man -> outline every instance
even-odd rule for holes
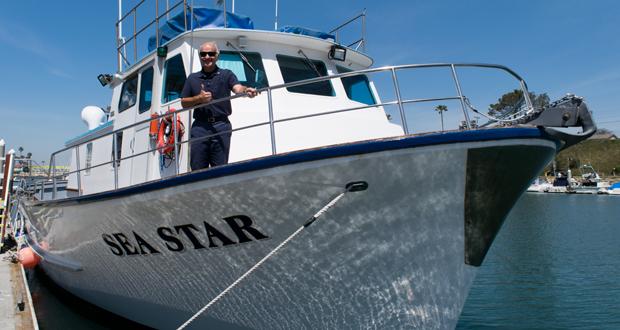
[[[190,131],[191,145],[190,165],[192,170],[227,164],[228,160],[232,127],[228,117],[232,112],[231,102],[227,100],[194,109],[194,120]],[[202,67],[201,71],[190,74],[186,81],[181,94],[181,101],[183,108],[187,108],[206,103],[222,98],[229,97],[231,91],[237,94],[245,93],[251,98],[257,95],[256,89],[241,85],[233,72],[229,70],[220,68],[216,65],[219,55],[219,50],[215,42],[207,42],[201,45],[199,54]]]

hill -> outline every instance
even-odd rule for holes
[[[565,170],[570,167],[571,171],[577,170],[581,165],[588,164],[592,165],[595,170],[603,177],[616,176],[620,176],[620,140],[589,139],[568,148],[560,152],[555,158],[557,170]],[[545,171],[552,169],[550,164]]]

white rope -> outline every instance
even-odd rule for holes
[[[232,289],[261,265],[297,235],[305,228],[325,213],[330,208],[338,202],[349,190],[347,189],[338,195],[328,203],[320,210],[308,221],[294,232],[268,254],[253,266],[236,280],[213,299],[178,328],[176,329],[179,330],[183,329],[186,327]]]

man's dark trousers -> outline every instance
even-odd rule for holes
[[[204,168],[227,164],[229,155],[232,124],[228,121],[223,121],[209,122],[196,120],[193,124],[190,133],[190,138],[192,139],[190,153],[190,163],[192,171]]]

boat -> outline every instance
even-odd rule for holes
[[[607,194],[611,184],[608,180],[603,180],[590,164],[585,164],[580,167],[582,173],[580,178],[572,189],[575,193],[586,194]]]
[[[608,188],[607,193],[611,195],[620,195],[620,182],[617,182],[613,184]]]
[[[132,51],[140,26],[123,38],[122,22],[130,22],[146,3],[142,1],[117,21],[118,72],[99,76],[100,83],[112,89],[110,108],[86,107],[81,113],[90,128],[50,156],[50,180],[56,181],[55,167],[68,154],[66,195],[22,196],[19,205],[28,245],[41,259],[39,265],[55,283],[82,299],[121,316],[153,328],[237,329],[308,328],[454,328],[472,282],[507,214],[532,181],[557,152],[592,135],[597,130],[584,99],[571,95],[540,107],[534,105],[524,79],[503,65],[467,63],[411,64],[372,68],[373,60],[363,52],[363,41],[348,45],[336,36],[305,29],[282,31],[255,31],[246,17],[217,9],[195,8],[184,0],[170,5],[170,12],[158,11],[149,26],[157,27],[145,56],[134,56]],[[242,95],[231,95],[233,134],[229,164],[196,171],[188,169],[188,133],[194,108],[182,109],[178,95],[188,74],[199,70],[198,47],[205,41],[215,41],[221,50],[221,66],[234,71],[243,83],[261,91],[253,100]],[[523,94],[523,105],[500,117],[478,109],[458,74],[471,68],[500,73],[513,80]],[[405,74],[429,69],[444,69],[450,92],[442,96],[406,97]],[[408,106],[431,103],[430,113],[437,102],[452,102],[458,107],[441,114],[441,129],[426,131],[413,129],[429,120],[415,120]],[[175,143],[158,146],[156,134],[164,124]],[[583,133],[565,132],[557,127],[580,127]],[[388,76],[386,85],[372,79],[377,74]],[[488,122],[473,124],[473,115],[487,118]],[[450,114],[461,118],[451,123]]]
[[[539,193],[548,192],[553,189],[554,185],[546,180],[546,178],[542,177],[537,177],[530,185],[527,189],[526,191],[528,192],[532,192]]]

